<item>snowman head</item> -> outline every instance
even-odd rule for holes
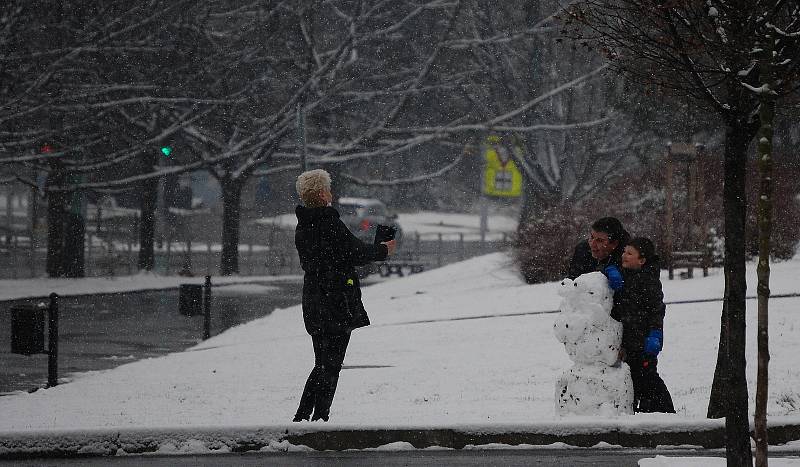
[[[593,273],[584,274],[575,279],[574,283],[575,293],[574,300],[578,303],[589,306],[592,308],[600,307],[609,313],[613,305],[613,291],[609,288],[607,277],[600,272],[591,272]]]
[[[569,278],[564,278],[561,282],[558,289],[558,295],[565,298],[570,296],[574,294],[577,289],[576,288],[573,280]]]

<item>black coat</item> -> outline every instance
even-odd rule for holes
[[[387,247],[381,244],[375,245],[367,244],[356,238],[339,218],[339,214],[333,207],[309,208],[299,206],[295,209],[298,220],[295,237],[295,243],[300,259],[301,267],[305,271],[302,304],[304,322],[307,332],[312,335],[326,334],[331,335],[347,333],[356,328],[368,325],[369,320],[361,299],[360,282],[354,267],[374,261],[384,260],[387,255]]]
[[[616,292],[614,298],[614,306],[611,316],[623,324],[623,340],[622,345],[628,355],[634,358],[640,358],[644,348],[644,340],[652,329],[663,329],[663,321],[665,312],[658,256],[647,261],[640,270],[623,269],[624,286],[621,290]]]
[[[588,241],[584,240],[576,245],[573,255],[570,261],[568,271],[566,277],[574,279],[583,274],[594,272],[601,271],[609,264],[614,264],[621,268],[621,255],[625,245],[619,246],[606,259],[599,261],[592,256],[590,247]]]

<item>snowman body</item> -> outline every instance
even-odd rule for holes
[[[633,413],[633,387],[629,367],[619,360],[623,325],[610,316],[613,305],[613,294],[604,275],[598,271],[579,276],[576,280],[564,279],[560,285],[559,294],[562,298],[559,314],[554,323],[554,334],[563,345],[574,365],[562,373],[556,382],[555,409],[558,415],[616,415]]]

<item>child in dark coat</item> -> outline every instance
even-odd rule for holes
[[[625,285],[615,295],[612,317],[623,324],[622,358],[630,367],[634,388],[634,410],[638,412],[675,412],[672,400],[666,385],[657,372],[657,355],[662,349],[665,308],[660,277],[659,260],[652,242],[648,238],[638,237],[627,242],[622,255],[622,271]]]

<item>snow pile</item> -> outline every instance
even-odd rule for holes
[[[633,404],[633,389],[629,366],[618,361],[622,337],[622,324],[610,317],[613,304],[613,294],[604,275],[598,271],[580,276],[574,281],[565,278],[560,284],[559,294],[562,298],[560,312],[553,325],[556,338],[565,345],[568,354],[574,365],[560,375],[556,383],[555,405],[557,414],[592,415],[600,414],[607,415],[631,414]]]
[[[657,456],[654,458],[646,458],[639,460],[638,465],[641,467],[669,467],[673,466],[688,467],[724,467],[728,464],[725,458],[713,457],[679,457]],[[796,467],[800,466],[800,459],[794,458],[769,458],[769,465],[773,467]]]
[[[205,442],[197,439],[190,439],[182,442],[175,443],[170,441],[160,444],[158,449],[152,454],[161,455],[188,455],[211,454],[223,454],[232,452],[226,445],[218,449],[210,449]]]
[[[176,427],[79,430],[57,430],[18,432],[14,433],[0,432],[0,459],[18,457],[38,457],[69,458],[79,456],[174,455],[224,454],[246,450],[258,450],[266,452],[310,451],[309,447],[291,443],[285,439],[289,432],[286,428],[250,427],[244,426],[234,427],[210,426],[185,428]],[[303,435],[304,431],[300,430],[292,434]]]

